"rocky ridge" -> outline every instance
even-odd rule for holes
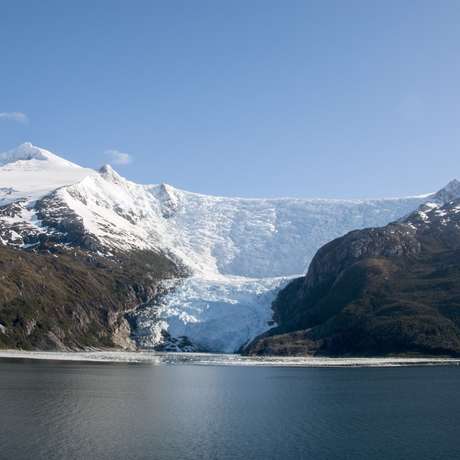
[[[323,246],[316,254],[306,275],[291,282],[279,294],[273,305],[277,327],[253,341],[246,349],[246,353],[253,354],[350,355],[405,354],[409,353],[459,355],[460,351],[460,250],[460,184],[454,180],[448,187],[407,217],[381,228],[372,228],[354,231]]]
[[[234,352],[274,326],[271,304],[277,293],[293,276],[305,270],[315,252],[322,244],[353,229],[385,224],[409,213],[422,203],[436,199],[434,194],[396,199],[365,200],[279,199],[256,199],[217,197],[183,191],[166,184],[142,185],[126,180],[108,165],[97,171],[81,167],[33,145],[25,144],[0,156],[0,243],[6,248],[42,255],[77,254],[114,263],[128,264],[141,253],[173,265],[176,276],[171,278],[170,272],[155,278],[155,284],[162,283],[162,294],[147,302],[141,299],[137,307],[128,316],[131,337],[139,347]],[[450,187],[441,193],[452,193]]]

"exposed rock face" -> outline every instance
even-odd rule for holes
[[[454,181],[437,194],[393,199],[370,200],[276,199],[250,199],[209,196],[180,190],[166,184],[140,185],[123,178],[108,165],[96,171],[81,167],[29,143],[18,148],[0,155],[0,245],[22,251],[24,264],[35,274],[35,267],[48,266],[50,257],[57,257],[60,270],[77,279],[81,276],[73,271],[77,265],[89,273],[81,289],[102,277],[108,283],[123,283],[123,293],[107,304],[108,298],[95,291],[95,303],[87,296],[88,309],[78,309],[78,288],[72,288],[76,299],[66,297],[67,315],[72,315],[75,307],[80,313],[73,320],[76,330],[72,332],[57,326],[41,329],[43,321],[33,315],[22,322],[3,324],[0,317],[0,334],[9,336],[9,342],[39,347],[37,336],[40,332],[50,347],[87,346],[77,338],[92,336],[91,343],[106,343],[104,328],[110,331],[111,342],[123,347],[131,347],[133,338],[139,347],[234,352],[273,326],[271,304],[276,294],[292,276],[303,273],[317,249],[330,240],[353,229],[382,225],[406,215],[428,200],[437,204],[459,193],[460,184]],[[394,225],[394,232],[369,231],[366,242],[359,237],[347,247],[343,246],[325,254],[320,263],[314,263],[303,289],[329,289],[347,267],[341,261],[358,261],[374,257],[419,256],[419,238],[410,235],[413,229]],[[280,326],[295,321],[298,308],[294,302],[293,312],[276,309],[275,314]],[[61,310],[47,297],[48,291],[42,289],[39,294],[53,317]],[[38,299],[31,295],[19,313],[35,307]],[[66,292],[75,279],[61,279],[57,274],[59,286]],[[104,321],[93,321],[98,311],[108,311]],[[0,307],[0,311],[10,308],[12,299],[8,297]],[[29,283],[18,269],[16,283]],[[169,291],[159,301],[154,301],[167,284]],[[90,334],[86,331],[92,323],[100,332]],[[18,332],[24,340],[10,339]],[[190,275],[182,282],[174,278]],[[128,309],[140,305],[135,314]],[[121,318],[128,311],[128,323]],[[135,332],[128,338],[128,327]],[[129,274],[129,279],[120,278],[122,274]],[[172,283],[166,283],[175,272]]]
[[[0,246],[0,347],[31,349],[50,349],[71,350],[94,347],[119,347],[133,350],[136,344],[130,339],[131,330],[124,315],[139,304],[153,301],[160,291],[162,281],[182,276],[175,264],[160,254],[140,251],[128,259],[121,255],[111,258],[98,256],[80,251],[61,251],[55,246],[53,254],[32,252]]]
[[[432,196],[429,201],[441,205],[450,201],[457,199],[460,195],[460,181],[456,179],[450,181],[446,186]]]
[[[253,354],[369,355],[410,353],[460,355],[460,200],[456,199],[443,205],[432,203],[426,204],[405,219],[382,228],[354,231],[325,245],[316,254],[306,276],[295,280],[280,292],[273,306],[277,327],[247,346],[246,352]]]
[[[115,346],[122,348],[123,350],[132,351],[136,350],[136,345],[135,341],[131,337],[131,328],[127,319],[123,316],[119,319],[119,315],[115,318],[119,320],[115,322],[117,324],[112,335],[112,340]]]
[[[313,259],[305,281],[306,287],[314,287],[332,280],[346,267],[361,259],[377,257],[393,257],[415,255],[419,253],[421,249],[420,243],[417,239],[415,230],[408,226],[397,224],[391,224],[384,228],[374,228],[351,232],[342,239],[335,240],[321,248]]]

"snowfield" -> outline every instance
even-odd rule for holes
[[[37,200],[53,193],[54,212],[69,210],[77,215],[86,232],[96,238],[109,254],[113,251],[127,251],[135,249],[149,249],[168,253],[187,267],[192,275],[163,297],[158,305],[138,312],[137,344],[144,347],[156,347],[163,339],[162,331],[167,331],[171,337],[186,336],[200,351],[233,352],[272,326],[271,303],[279,289],[291,278],[303,274],[317,249],[327,242],[353,229],[384,225],[409,213],[429,199],[430,195],[393,199],[365,200],[281,199],[252,199],[209,196],[180,190],[166,184],[142,185],[124,179],[108,165],[97,172],[71,163],[45,150],[29,144],[24,144],[17,149],[0,155],[0,206],[21,201],[21,210],[13,217],[0,215],[0,228],[11,225],[11,218],[26,232],[51,232],[36,217]],[[13,238],[0,240],[5,244],[27,247],[23,237],[17,231]]]
[[[0,206],[21,198],[26,198],[30,200],[35,200],[60,187],[75,183],[88,176],[95,175],[95,171],[87,168],[83,168],[43,149],[38,148],[29,143],[25,143],[13,150],[0,154]]]

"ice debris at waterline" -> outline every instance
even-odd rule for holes
[[[167,184],[141,185],[123,178],[108,165],[97,171],[81,167],[39,147],[26,143],[0,156],[0,244],[27,249],[50,243],[71,250],[82,248],[90,253],[109,257],[121,251],[126,255],[141,250],[166,254],[187,269],[192,278],[177,284],[159,304],[146,306],[134,319],[137,324],[135,338],[140,346],[157,347],[167,336],[174,339],[185,335],[197,349],[206,351],[233,352],[273,325],[271,303],[277,292],[289,278],[304,274],[315,251],[325,243],[353,229],[384,225],[407,214],[429,199],[429,195],[390,199],[348,200],[286,198],[254,199],[211,196],[179,190]]]
[[[136,352],[101,351],[79,352],[56,352],[36,351],[0,350],[0,359],[23,359],[46,360],[112,363],[143,363],[157,365],[209,365],[232,366],[258,366],[301,367],[388,367],[413,366],[460,365],[460,359],[427,357],[393,357],[371,358],[366,357],[342,358],[312,357],[249,357],[236,354],[188,353]]]

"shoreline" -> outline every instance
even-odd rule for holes
[[[315,368],[334,368],[393,367],[430,366],[460,366],[460,358],[428,357],[349,357],[345,358],[329,357],[263,357],[243,356],[235,354],[185,353],[142,351],[135,352],[113,351],[88,351],[70,352],[46,351],[0,350],[0,359],[17,359],[78,362],[107,363],[132,363],[158,365],[205,365],[256,367],[292,367]]]

